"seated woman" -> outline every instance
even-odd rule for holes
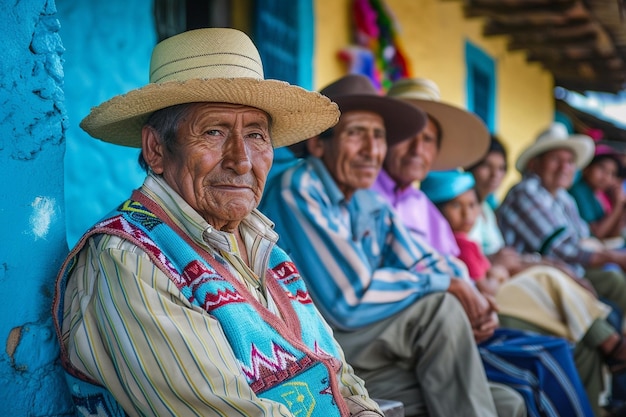
[[[460,249],[459,259],[466,263],[470,276],[476,283],[478,289],[485,293],[494,295],[498,305],[501,324],[507,327],[529,330],[565,338],[575,343],[574,359],[580,376],[590,399],[597,399],[602,389],[602,366],[607,363],[612,371],[622,371],[626,366],[626,346],[621,335],[605,320],[610,311],[609,307],[599,301],[592,294],[559,270],[551,267],[536,266],[511,276],[507,268],[497,264],[492,264],[483,253],[481,247],[468,236],[479,214],[480,205],[473,176],[469,173],[457,171],[432,172],[421,184],[421,189],[438,208],[450,224]],[[598,400],[591,402],[598,415]]]
[[[597,145],[593,159],[583,170],[581,174],[569,190],[576,202],[581,216],[589,225],[592,235],[599,239],[604,240],[622,236],[621,232],[626,224],[626,196],[622,188],[619,176],[622,171],[622,166],[619,153],[606,145]]]

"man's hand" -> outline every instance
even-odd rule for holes
[[[492,336],[494,332],[499,326],[499,320],[497,314],[499,310],[496,302],[494,297],[490,295],[486,294],[484,296],[489,305],[489,313],[484,321],[483,321],[475,327],[473,329],[474,336],[477,343],[480,343],[485,340]]]
[[[489,302],[481,295],[477,289],[468,282],[462,279],[452,278],[448,290],[448,292],[454,295],[461,303],[473,327],[475,323],[480,323],[488,314],[490,309]]]
[[[454,295],[461,303],[469,319],[477,344],[490,337],[498,326],[499,322],[497,316],[498,308],[494,298],[488,295],[486,296],[482,294],[473,286],[465,280],[452,278],[448,292]]]
[[[498,317],[496,312],[492,312],[489,316],[489,320],[485,322],[481,325],[477,327],[473,328],[473,332],[476,343],[480,343],[486,340],[491,337],[499,325]]]
[[[497,252],[489,256],[490,261],[494,265],[500,265],[507,269],[507,270],[511,276],[519,272],[523,269],[522,260],[519,254],[513,248],[509,247],[504,247]]]

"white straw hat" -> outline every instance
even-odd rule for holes
[[[141,130],[148,117],[155,111],[178,104],[198,102],[208,102],[238,104],[257,108],[269,114],[272,120],[272,140],[274,147],[286,146],[314,136],[337,123],[340,114],[337,105],[322,95],[279,80],[265,80],[261,59],[255,46],[247,35],[235,29],[223,28],[208,28],[185,32],[167,39],[156,45],[152,54],[150,69],[150,84],[115,97],[92,109],[79,125],[92,136],[108,142],[131,147],[141,147]]]
[[[529,161],[535,157],[555,149],[569,149],[574,153],[576,160],[575,162],[578,169],[585,167],[593,157],[595,146],[593,139],[586,135],[579,134],[569,135],[567,128],[563,123],[555,122],[539,134],[534,143],[527,147],[519,156],[515,164],[516,168],[519,172],[524,172]]]
[[[440,101],[440,90],[434,81],[424,78],[407,78],[399,80],[392,85],[387,94],[390,97],[404,100],[423,110],[439,124],[441,137],[440,149],[436,158],[431,167],[432,171],[446,170],[469,166],[476,162],[486,155],[490,141],[490,134],[485,124],[475,115],[463,109]]]

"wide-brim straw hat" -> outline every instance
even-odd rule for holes
[[[320,92],[338,104],[340,111],[344,113],[351,111],[370,111],[378,114],[384,119],[387,144],[391,145],[408,138],[420,132],[425,126],[427,118],[424,112],[402,101],[381,95],[376,89],[368,77],[357,74],[349,74],[324,87]]]
[[[554,122],[537,136],[536,141],[522,151],[517,160],[515,165],[517,170],[522,173],[526,170],[527,165],[530,160],[549,151],[559,149],[568,149],[572,151],[575,156],[575,164],[578,169],[585,167],[594,156],[595,145],[593,139],[587,135],[579,134],[570,135],[565,124],[558,122]]]
[[[265,79],[262,63],[256,47],[247,35],[237,30],[228,28],[207,28],[188,31],[166,39],[155,46],[151,57],[149,84],[113,98],[92,109],[79,125],[90,135],[104,141],[131,147],[141,147],[141,130],[148,117],[155,111],[183,103],[206,102],[237,104],[257,108],[267,113],[271,118],[271,134],[274,147],[285,146],[314,136],[337,123],[340,114],[336,105],[322,95],[282,81]]]
[[[387,96],[403,100],[420,108],[436,121],[440,129],[441,141],[438,154],[430,170],[448,170],[456,168],[469,166],[478,161],[486,155],[490,141],[490,134],[487,127],[481,119],[472,113],[459,107],[449,104],[440,101],[440,92],[436,83],[431,80],[423,78],[405,78],[395,82],[388,91]]]
[[[471,173],[458,170],[449,170],[447,171],[436,171],[430,172],[424,180],[420,184],[420,190],[435,204],[444,203],[453,199],[476,186],[474,177]]]

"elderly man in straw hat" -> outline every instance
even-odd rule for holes
[[[54,308],[62,359],[77,408],[83,415],[140,416],[382,416],[380,410],[346,361],[327,324],[321,319],[297,270],[286,254],[275,245],[277,238],[270,221],[254,209],[261,197],[275,147],[289,145],[304,137],[315,135],[336,123],[339,116],[337,106],[324,96],[279,81],[265,80],[259,54],[247,35],[232,29],[199,29],[172,37],[156,45],[151,60],[150,84],[114,98],[93,109],[80,125],[91,135],[105,141],[141,149],[141,161],[148,173],[143,186],[83,236],[62,267],[57,283]]]
[[[378,175],[388,146],[419,133],[427,119],[422,111],[407,103],[379,95],[368,78],[357,75],[346,75],[320,91],[339,104],[342,114],[337,126],[308,140],[302,150],[308,157],[278,175],[267,188],[264,201],[260,209],[276,222],[276,230],[281,236],[279,243],[293,257],[322,313],[335,330],[335,336],[344,349],[347,359],[367,382],[369,391],[375,396],[403,401],[407,416],[526,416],[526,410],[522,398],[507,387],[494,387],[498,412],[479,356],[467,316],[489,322],[489,303],[466,281],[452,278],[459,275],[459,265],[441,256],[420,241],[414,240],[390,206],[369,189]]]
[[[496,214],[505,242],[522,253],[532,253],[562,261],[568,264],[579,277],[587,277],[600,296],[616,304],[622,313],[626,313],[626,277],[623,272],[626,268],[626,252],[606,249],[598,242],[590,238],[589,227],[579,215],[575,202],[566,190],[572,183],[575,171],[586,166],[594,155],[594,141],[586,135],[569,135],[564,124],[555,122],[547,129],[538,135],[537,139],[521,153],[516,162],[516,167],[523,175],[522,180],[509,191]],[[612,264],[613,268],[604,268]]]

